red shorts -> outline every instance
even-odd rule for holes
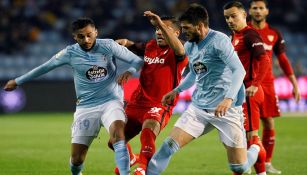
[[[264,93],[264,101],[262,105],[261,106],[261,118],[275,117],[279,117],[280,115],[279,102],[278,97],[275,92],[274,84],[272,83],[273,84],[261,85],[263,89]]]
[[[172,114],[172,111],[173,107],[167,107],[160,105],[158,105],[150,107],[146,107],[131,105],[128,104],[125,110],[128,120],[125,129],[126,136],[130,139],[137,135],[142,129],[143,122],[147,119],[152,119],[158,121],[160,124],[160,130],[162,130],[167,124]]]
[[[260,87],[259,85],[258,90],[254,96],[246,96],[246,102],[241,106],[243,106],[244,118],[245,119],[244,124],[245,129],[247,132],[250,131],[258,130],[260,126],[260,108],[264,100],[264,95],[261,85]]]

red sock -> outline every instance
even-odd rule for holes
[[[263,145],[267,153],[266,158],[266,162],[271,162],[271,160],[273,153],[275,142],[275,131],[274,129],[270,130],[263,129],[263,134],[262,139]]]
[[[151,129],[147,128],[146,128],[141,131],[141,138],[140,136],[141,144],[141,149],[139,157],[139,164],[144,166],[146,166],[142,168],[146,168],[149,161],[155,152],[155,142],[156,136]]]
[[[252,144],[257,144],[260,148],[260,150],[258,154],[258,158],[255,164],[254,165],[255,170],[257,174],[262,173],[266,171],[265,166],[266,152],[263,146],[261,141],[258,136],[254,136],[248,141],[249,147]]]
[[[133,155],[132,149],[129,143],[126,144],[129,154],[130,160],[131,161],[134,157],[134,153]]]

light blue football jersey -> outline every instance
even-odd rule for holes
[[[96,42],[93,48],[89,51],[84,51],[77,43],[73,45],[68,46],[64,49],[52,57],[50,60],[29,72],[15,79],[17,84],[20,85],[32,79],[48,72],[57,67],[64,65],[69,65],[73,70],[74,81],[77,98],[77,108],[85,108],[97,106],[111,100],[117,99],[122,100],[123,96],[123,91],[121,86],[116,82],[117,62],[120,60],[132,66],[128,70],[133,73],[140,69],[143,63],[143,60],[134,54],[125,47],[121,46],[111,39],[96,39]]]
[[[192,96],[192,104],[201,109],[215,109],[218,104],[225,98],[232,98],[233,100],[232,107],[242,105],[245,97],[245,92],[243,83],[243,79],[245,75],[245,71],[235,51],[229,38],[223,33],[210,29],[207,35],[203,40],[198,43],[194,42],[186,42],[184,46],[186,54],[189,59],[189,65],[190,71],[189,73],[176,89],[176,90],[181,91],[187,89],[196,83],[196,88]]]

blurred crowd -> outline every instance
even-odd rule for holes
[[[143,17],[143,11],[150,10],[161,15],[168,15],[177,16],[182,12],[193,2],[197,2],[202,4],[207,7],[210,19],[210,27],[214,29],[229,33],[224,19],[222,7],[227,0],[169,0],[77,0],[79,1],[71,0],[0,0],[0,54],[11,55],[17,54],[30,48],[28,46],[39,42],[43,35],[50,32],[56,33],[58,42],[68,44],[73,42],[69,29],[70,23],[76,18],[84,16],[91,17],[95,21],[100,33],[100,37],[106,37],[115,39],[120,38],[128,38],[134,40],[148,40],[153,35],[153,29],[146,18]],[[291,39],[294,34],[300,33],[301,41],[304,44],[302,49],[307,48],[307,22],[306,24],[307,13],[305,9],[307,8],[307,1],[301,0],[269,0],[270,15],[268,19],[271,24],[280,28],[289,34],[285,36]],[[306,54],[302,56],[296,56],[294,52],[294,62],[304,61]],[[302,74],[307,73],[303,68],[300,70]],[[248,8],[248,0],[243,2]],[[293,41],[297,41],[294,37]],[[292,44],[292,41],[288,42]]]

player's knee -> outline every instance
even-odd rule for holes
[[[146,119],[143,124],[142,129],[148,128],[149,129],[157,136],[159,134],[160,130],[160,123],[158,121],[151,119]]]
[[[230,162],[229,166],[230,170],[236,173],[243,173],[247,171],[250,167],[249,168],[247,161],[246,163],[240,164],[231,164]]]

